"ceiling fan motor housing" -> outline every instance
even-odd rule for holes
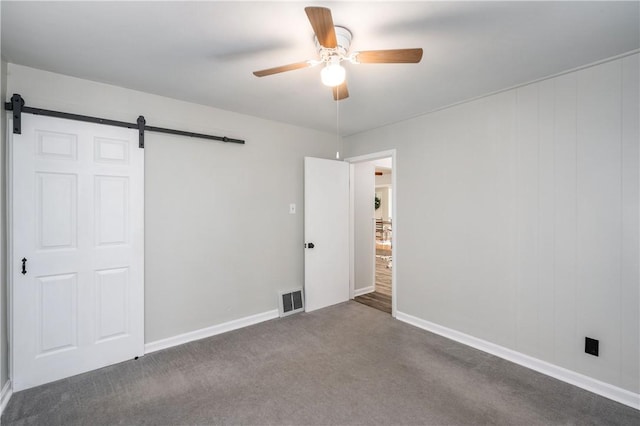
[[[317,50],[324,63],[331,61],[331,57],[336,55],[341,59],[339,60],[347,59],[347,53],[349,50],[352,39],[352,33],[347,28],[339,26],[334,26],[335,30],[337,45],[335,48],[327,48],[319,44],[317,36],[314,39]]]

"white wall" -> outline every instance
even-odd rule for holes
[[[376,175],[375,178],[375,185],[378,186],[387,186],[391,187],[392,183],[392,170],[385,170],[382,175]]]
[[[639,239],[639,122],[638,54],[501,93],[344,139],[347,157],[396,148],[398,242],[397,301],[399,311],[520,352],[636,393],[640,392]],[[584,336],[600,339],[600,357],[593,357],[584,353]]]
[[[145,134],[145,341],[151,342],[244,317],[277,309],[277,292],[302,286],[303,280],[303,156],[332,158],[335,153],[335,135],[310,130],[116,87],[9,64],[8,73],[8,93],[20,93],[30,106],[134,122],[139,115],[144,115],[148,125],[173,128],[245,139],[246,146],[151,133]],[[288,214],[290,202],[298,205],[297,215]],[[278,188],[272,192],[263,188]]]
[[[374,268],[375,254],[374,250],[375,244],[375,229],[374,212],[375,206],[374,202],[375,198],[374,186],[375,182],[375,168],[373,162],[352,163],[353,170],[354,204],[354,264],[355,288],[356,290],[374,286],[375,284]]]
[[[6,192],[5,160],[6,146],[6,122],[4,109],[4,105],[0,104],[3,111],[0,118],[0,226],[0,389],[3,388],[8,379],[8,363],[7,332],[7,311],[6,307],[7,293],[6,277],[7,265],[7,261],[5,253],[7,253],[6,223],[6,210],[5,206]],[[7,80],[7,64],[3,59],[0,63],[0,99],[3,103],[6,98]]]
[[[381,218],[384,220],[389,220],[391,216],[391,204],[392,200],[391,196],[392,174],[392,170],[385,170],[382,175],[376,175],[375,177],[376,193],[380,193],[381,203],[380,208],[375,211],[376,218]]]
[[[389,220],[391,207],[390,187],[384,186],[382,187],[376,187],[375,190],[376,194],[378,194],[380,199],[380,206],[375,212],[375,217],[386,221]]]

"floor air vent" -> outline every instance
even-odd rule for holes
[[[303,293],[302,289],[293,290],[279,293],[279,304],[280,318],[294,313],[299,312],[304,310],[304,300]]]

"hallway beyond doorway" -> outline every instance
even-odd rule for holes
[[[395,317],[396,305],[395,295],[396,291],[396,272],[394,268],[396,249],[396,239],[393,232],[394,218],[396,214],[395,150],[390,150],[348,158],[344,161],[351,162],[351,227],[352,231],[351,238],[352,251],[351,266],[351,296],[353,300],[380,310]]]
[[[392,287],[391,289],[392,278],[391,249],[389,246],[382,248],[377,245],[376,250],[375,281],[375,291],[355,297],[354,300],[358,302],[387,313],[391,314],[392,310]]]

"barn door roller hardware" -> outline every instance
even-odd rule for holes
[[[25,106],[24,99],[18,94],[14,94],[9,102],[5,102],[5,110],[12,111],[13,117],[13,134],[21,134],[21,114],[26,113],[67,119],[133,129],[138,129],[139,133],[139,147],[144,149],[144,132],[147,131],[212,140],[231,143],[245,144],[244,140],[230,138],[197,133],[179,130],[151,126],[147,126],[144,116],[139,116],[136,123],[130,123],[108,119],[94,117],[70,113],[49,110]]]

